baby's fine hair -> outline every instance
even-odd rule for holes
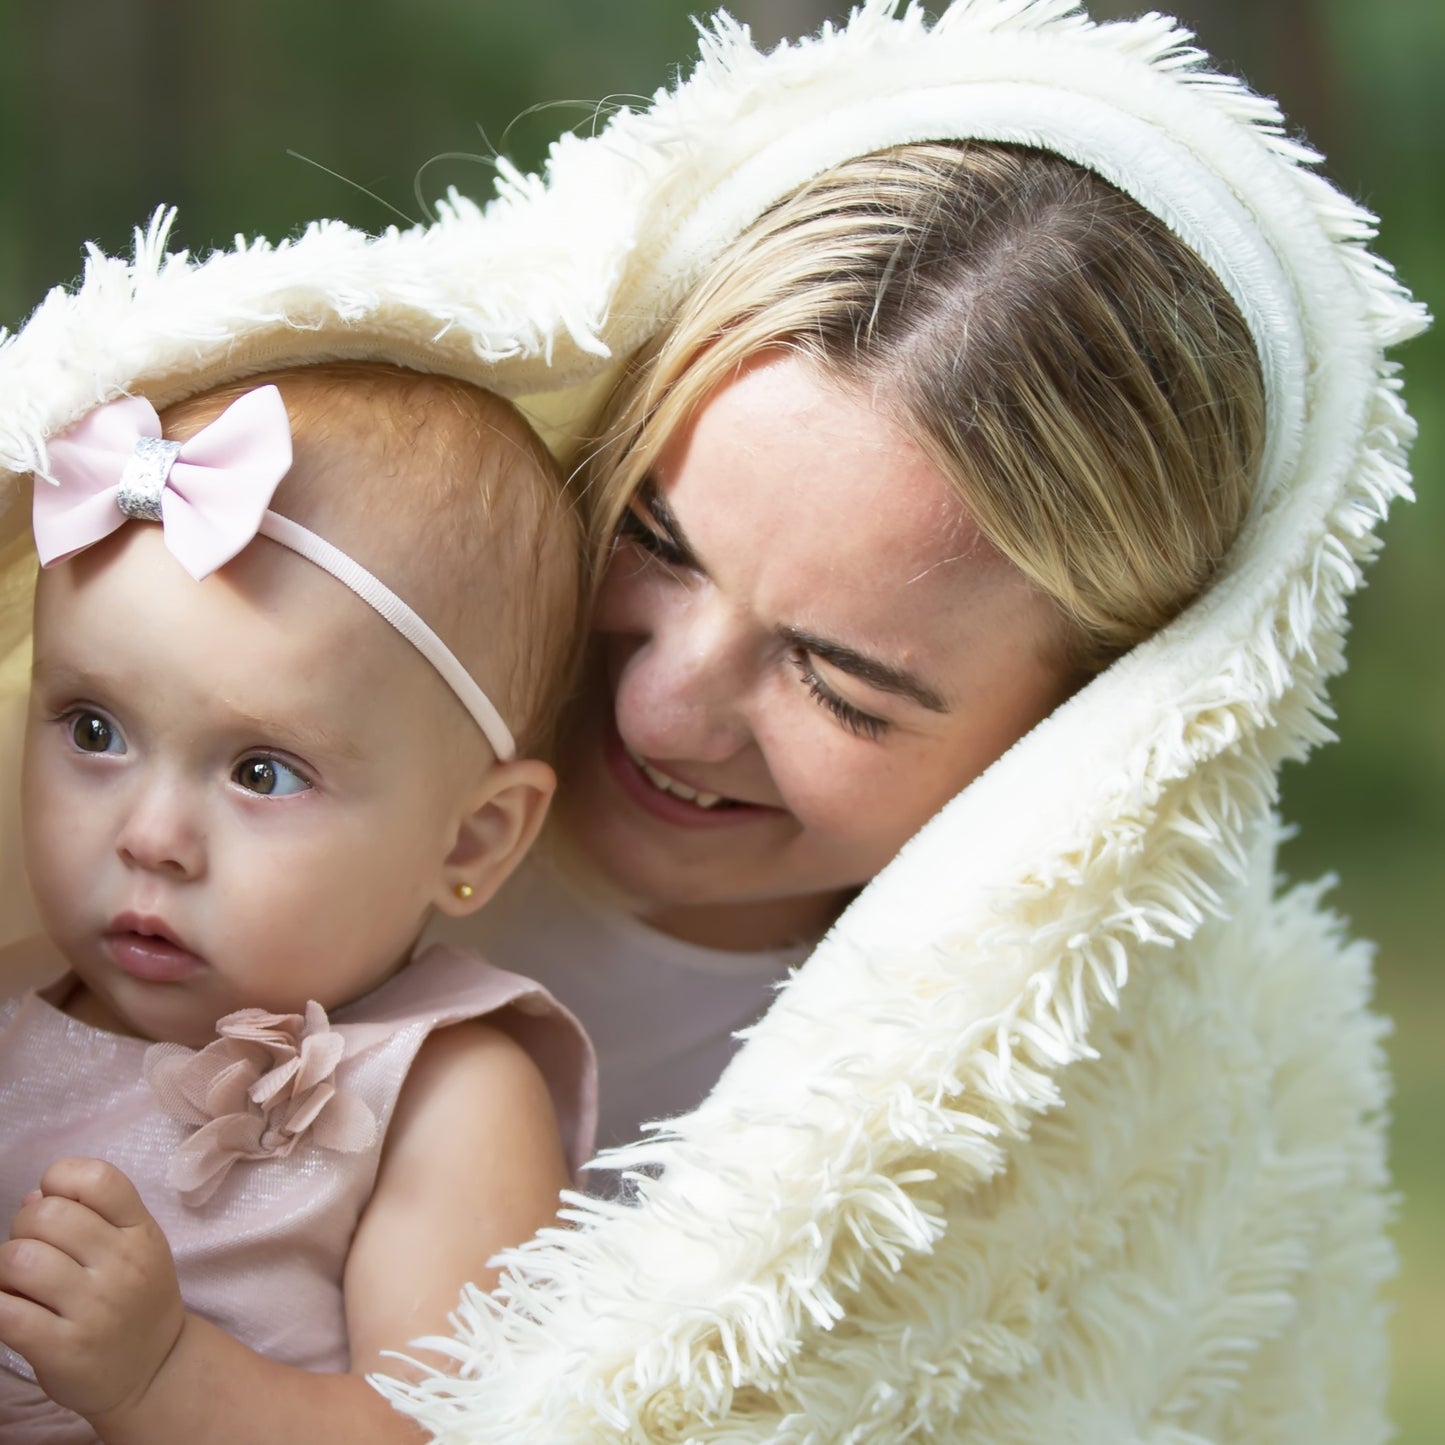
[[[311,365],[246,377],[177,403],[161,414],[165,435],[183,439],[210,421],[236,397],[266,383],[279,388],[293,431],[294,467],[278,488],[271,506],[336,545],[397,593],[437,632],[498,708],[516,738],[519,756],[550,757],[558,716],[573,682],[582,634],[582,537],[576,509],[565,496],[555,462],[515,407],[492,392],[458,379],[379,363],[346,361]]]
[[[903,146],[848,160],[800,188],[763,215],[722,254],[663,331],[632,359],[577,473],[591,512],[594,550],[605,554],[623,511],[667,440],[739,367],[768,348],[784,348],[814,361],[825,377],[879,403],[957,490],[983,534],[1057,605],[1062,662],[1084,674],[1097,670],[1174,617],[1210,582],[1243,524],[1257,479],[1265,427],[1264,387],[1257,352],[1240,312],[1213,272],[1161,222],[1102,178],[1052,152],[1004,143],[963,141]]]

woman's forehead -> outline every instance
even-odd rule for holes
[[[934,637],[939,645],[969,629],[968,618],[997,620],[1029,586],[982,534],[962,499],[922,449],[908,438],[875,396],[836,384],[803,359],[785,354],[762,357],[713,394],[688,427],[661,450],[655,480],[660,503],[709,578],[766,620],[805,627],[852,646],[895,648]]]
[[[722,518],[772,531],[766,553],[782,557],[792,552],[836,552],[839,560],[890,559],[934,567],[955,556],[983,563],[999,556],[976,526],[960,495],[920,446],[911,440],[876,394],[838,384],[801,357],[774,353],[759,358],[714,392],[692,421],[662,448],[654,479],[669,508],[686,528]]]

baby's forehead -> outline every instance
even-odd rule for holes
[[[277,384],[292,421],[295,464],[278,489],[272,506],[344,551],[403,598],[439,636],[497,705],[514,731],[554,709],[569,674],[577,635],[582,555],[580,529],[553,458],[520,413],[502,398],[456,379],[409,373],[395,368],[350,364],[299,369],[250,379],[250,385]],[[185,402],[166,415],[167,435],[173,424],[193,432],[226,405],[235,387]]]
[[[37,593],[36,681],[45,693],[70,692],[112,709],[146,736],[176,738],[184,733],[189,747],[212,739],[217,747],[269,744],[338,761],[384,761],[398,747],[434,748],[458,703],[422,657],[387,622],[339,582],[297,555],[264,541],[200,583],[170,558],[159,526],[132,526],[82,556],[43,573]]]

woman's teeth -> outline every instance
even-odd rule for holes
[[[721,795],[696,790],[656,769],[629,751],[629,756],[650,783],[658,789],[705,809],[711,809],[729,801]]]

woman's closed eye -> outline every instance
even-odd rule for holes
[[[888,730],[890,725],[888,721],[866,712],[846,700],[830,687],[817,673],[812,656],[804,648],[792,648],[788,655],[788,661],[796,668],[804,685],[815,702],[826,710],[851,733],[869,741],[878,741]]]
[[[298,768],[273,754],[259,753],[249,755],[237,763],[232,773],[232,781],[244,790],[259,796],[268,797],[292,796],[312,789],[314,785]]]
[[[681,569],[696,569],[696,563],[691,553],[657,523],[657,519],[646,510],[644,501],[636,498],[623,514],[619,522],[617,534],[619,541],[631,542],[652,557],[670,567]]]

